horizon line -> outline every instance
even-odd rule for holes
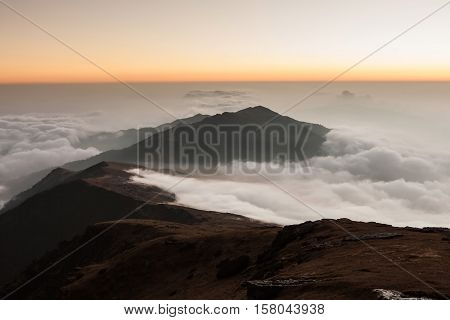
[[[137,81],[123,81],[130,84],[145,84],[152,83],[156,84],[195,83],[321,83],[329,81],[327,80],[320,80],[314,79],[316,80],[163,80],[157,81],[153,80]],[[450,79],[431,79],[427,80],[421,79],[389,79],[385,80],[375,79],[369,80],[338,80],[333,83],[411,83],[445,83],[450,82]],[[1,82],[0,80],[0,85],[61,85],[65,84],[69,85],[74,84],[121,84],[117,81],[41,81],[33,82],[29,81]]]

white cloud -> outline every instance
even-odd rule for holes
[[[293,173],[287,165],[280,174],[271,174],[268,165],[262,167],[262,172],[288,193],[279,189],[259,176],[237,173],[230,177],[219,174],[213,177],[203,177],[187,178],[171,190],[177,194],[179,203],[203,209],[235,213],[261,220],[283,224],[299,223],[308,220],[321,219],[319,215],[303,205],[301,200],[314,208],[327,218],[348,218],[360,221],[373,221],[402,226],[450,226],[450,177],[448,170],[450,155],[445,152],[435,152],[416,147],[412,144],[406,145],[392,138],[370,136],[366,133],[363,139],[356,130],[333,130],[329,135],[325,148],[330,152],[330,156],[313,158],[310,162],[312,173],[306,176],[299,171]],[[154,184],[168,189],[181,178],[148,171],[142,171],[132,179],[136,182]],[[299,201],[288,194],[293,194]]]
[[[58,166],[70,161],[87,158],[98,153],[95,148],[81,149],[76,146],[80,139],[87,136],[91,130],[85,121],[84,116],[76,116],[56,114],[28,114],[24,115],[8,115],[0,117],[0,200],[8,200],[1,196],[7,194],[7,189],[8,181],[22,177],[31,173],[51,167]]]
[[[188,102],[192,113],[215,114],[225,112],[232,112],[256,105],[250,93],[239,90],[193,90],[185,94],[184,97]]]

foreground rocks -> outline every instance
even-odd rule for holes
[[[450,257],[449,242],[443,238],[443,231],[422,232],[421,230],[396,228],[374,223],[364,223],[347,220],[324,220],[283,228],[258,223],[242,217],[183,208],[194,217],[196,221],[176,222],[150,219],[129,219],[118,223],[98,240],[93,242],[16,293],[10,298],[29,299],[274,299],[443,299],[450,294],[450,280],[448,276]],[[83,235],[63,244],[58,248],[30,266],[15,283],[9,285],[5,290],[10,290],[103,230],[110,227],[113,222],[94,225]],[[347,240],[348,234],[343,228],[354,235],[364,237],[364,242]]]

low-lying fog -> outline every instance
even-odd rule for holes
[[[330,156],[313,158],[309,162],[311,170],[306,174],[300,165],[285,166],[274,175],[267,164],[251,173],[239,169],[244,165],[257,168],[255,164],[234,164],[235,169],[232,177],[219,174],[213,177],[187,178],[162,174],[151,171],[133,170],[133,182],[155,184],[176,193],[178,202],[185,205],[208,210],[237,213],[248,217],[281,224],[289,224],[324,218],[348,218],[361,221],[376,221],[401,226],[448,226],[450,207],[450,153],[446,151],[441,152],[427,151],[373,137],[358,138],[359,131],[351,129],[336,129],[329,134],[325,147]]]

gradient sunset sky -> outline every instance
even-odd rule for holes
[[[328,0],[321,1],[285,0],[230,0],[226,1],[202,0],[132,0],[128,1],[46,0],[35,1],[23,0],[2,0],[58,38],[124,81],[300,81],[329,80],[445,3],[445,0],[394,1]],[[78,56],[0,3],[0,83],[43,82],[106,82],[114,80],[103,72]],[[397,40],[344,76],[341,80],[373,80],[378,81],[403,80],[450,81],[450,5]]]

